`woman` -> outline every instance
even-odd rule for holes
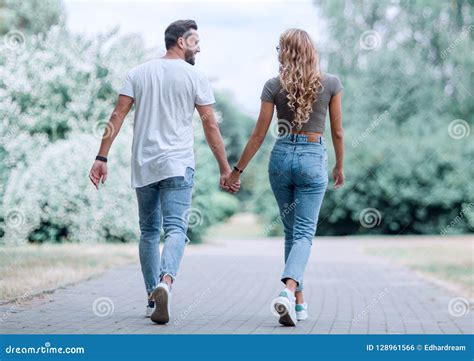
[[[298,321],[307,318],[307,306],[303,297],[303,275],[310,253],[313,238],[315,234],[319,212],[328,183],[326,144],[323,134],[327,110],[329,107],[331,134],[335,150],[336,162],[332,172],[334,180],[334,188],[338,188],[344,184],[343,163],[343,133],[341,107],[343,86],[337,76],[320,71],[317,51],[308,33],[299,29],[289,29],[282,34],[277,48],[280,67],[278,77],[272,78],[265,83],[261,96],[261,105],[260,114],[255,128],[240,158],[226,184],[230,185],[240,180],[240,175],[262,144],[269,128],[275,107],[277,111],[279,134],[271,153],[268,169],[270,184],[279,207],[285,234],[285,266],[281,279],[285,287],[271,303],[272,311],[278,315],[280,324],[294,327]]]

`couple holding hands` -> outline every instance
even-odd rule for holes
[[[283,289],[271,302],[272,311],[284,326],[296,326],[297,322],[308,317],[307,306],[303,296],[303,276],[309,257],[323,198],[328,185],[328,171],[326,141],[323,137],[326,115],[329,108],[331,133],[335,153],[336,163],[332,171],[335,189],[344,184],[343,161],[344,153],[341,102],[343,86],[337,76],[320,71],[318,53],[308,33],[299,29],[289,29],[282,33],[276,48],[280,65],[278,75],[265,83],[261,95],[261,108],[256,125],[238,162],[232,168],[228,163],[224,145],[213,110],[215,99],[208,79],[194,67],[196,54],[200,52],[197,22],[190,20],[179,20],[170,24],[165,31],[166,54],[162,57],[149,61],[130,70],[124,82],[94,163],[88,176],[96,188],[107,179],[107,154],[131,107],[135,105],[132,149],[131,184],[137,194],[140,228],[139,257],[148,298],[146,314],[154,323],[165,324],[170,320],[171,292],[188,239],[186,235],[194,180],[193,115],[196,108],[201,118],[206,139],[219,165],[221,188],[233,193],[240,189],[240,176],[263,143],[276,108],[279,135],[272,149],[268,167],[269,181],[280,211],[285,236],[284,249],[285,266],[280,278],[284,285]],[[160,236],[162,227],[164,232],[164,246],[161,256],[159,250]]]

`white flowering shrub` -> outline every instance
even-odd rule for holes
[[[116,138],[109,154],[108,170],[109,174],[105,184],[101,184],[98,191],[93,187],[88,177],[88,173],[97,150],[100,137],[89,133],[79,132],[70,132],[66,139],[51,143],[34,158],[27,166],[19,165],[12,170],[5,188],[3,204],[5,234],[3,238],[5,243],[46,242],[95,242],[114,241],[125,242],[138,240],[139,236],[137,201],[134,190],[130,188],[130,153],[132,134],[130,125],[125,123],[120,133]],[[189,225],[188,237],[194,242],[201,242],[203,233],[209,226],[221,221],[235,213],[239,207],[236,197],[218,190],[219,173],[211,152],[205,143],[202,134],[198,133],[196,137],[196,173],[192,207],[189,216]]]
[[[90,40],[77,35],[72,35],[60,26],[54,26],[48,33],[29,36],[25,36],[24,44],[13,47],[3,44],[0,49],[2,55],[0,65],[1,90],[0,117],[4,122],[4,131],[11,131],[12,127],[27,130],[31,133],[46,133],[50,140],[64,139],[67,133],[72,130],[90,131],[99,124],[107,121],[111,111],[111,107],[117,96],[117,90],[125,76],[127,69],[143,60],[146,55],[140,39],[131,37],[124,39],[117,38],[116,29],[109,33]]]
[[[37,33],[47,31],[53,25],[65,22],[64,9],[62,1],[58,0],[0,0],[0,36],[6,33],[13,29],[20,29],[25,32],[30,33]]]
[[[2,203],[0,210],[0,234],[8,242],[73,240],[77,241],[124,240],[137,236],[131,225],[133,220],[128,212],[127,219],[131,221],[117,222],[121,214],[134,205],[129,196],[118,206],[107,209],[107,217],[96,232],[90,230],[96,220],[102,218],[100,206],[96,212],[90,205],[100,201],[108,186],[104,185],[104,191],[96,195],[88,179],[88,172],[98,148],[103,130],[117,97],[117,91],[128,69],[146,58],[146,52],[139,37],[117,37],[117,29],[91,39],[71,34],[62,26],[53,26],[48,32],[29,35],[20,31],[15,43],[8,40],[11,32],[6,34],[0,43],[0,192]],[[130,190],[127,174],[130,162],[123,162],[131,147],[126,145],[121,154],[121,162],[115,173],[124,184],[115,191],[120,195]],[[108,202],[117,202],[116,198],[110,197]],[[108,182],[112,187],[114,174]]]
[[[110,153],[109,174],[106,183],[100,186],[98,191],[92,186],[88,176],[89,170],[97,150],[98,139],[95,135],[79,132],[70,132],[66,140],[60,140],[49,145],[27,166],[20,166],[12,170],[6,186],[3,205],[5,217],[5,232],[4,239],[5,243],[44,242],[54,242],[71,241],[76,242],[135,241],[138,237],[137,204],[135,194],[131,189],[128,180],[130,176],[129,170],[130,158],[131,134],[129,129],[125,128],[123,133],[117,137]]]
[[[118,91],[128,70],[147,59],[152,53],[145,49],[139,37],[133,36],[118,37],[117,29],[90,39],[69,33],[64,27],[57,25],[46,32],[30,35],[26,31],[22,42],[0,42],[0,201],[0,235],[2,243],[49,242],[72,242],[137,241],[139,234],[137,202],[135,192],[130,186],[130,165],[133,113],[128,116],[110,151],[109,176],[98,192],[88,178],[88,173],[98,149],[103,131],[118,95]],[[219,190],[219,174],[214,160],[201,132],[196,137],[197,168],[196,183],[188,237],[196,242],[201,240],[202,235],[209,226],[226,218],[236,211],[238,202],[234,197]]]

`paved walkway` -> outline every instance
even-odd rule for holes
[[[282,258],[283,247],[279,240],[229,241],[198,246],[188,246],[173,294],[172,319],[167,326],[156,325],[144,317],[145,293],[138,262],[112,269],[92,279],[22,303],[0,306],[0,332],[5,333],[207,333],[276,333],[310,333],[315,334],[364,333],[473,333],[473,310],[462,312],[463,304],[456,304],[459,295],[423,279],[406,269],[393,266],[380,258],[362,253],[357,241],[338,238],[315,239],[305,279],[306,299],[309,303],[310,317],[295,328],[281,327],[270,311],[269,302],[281,289],[279,278],[283,263]]]

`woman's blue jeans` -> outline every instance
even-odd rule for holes
[[[310,254],[313,238],[316,232],[318,217],[321,206],[328,183],[327,156],[325,139],[321,137],[319,142],[309,142],[306,135],[288,134],[280,137],[275,143],[271,153],[268,169],[270,184],[279,207],[285,235],[285,266],[281,279],[284,284],[288,278],[298,282],[297,291],[301,291],[303,287],[303,276]]]

